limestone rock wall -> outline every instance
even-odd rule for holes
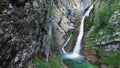
[[[64,37],[66,33],[71,29],[75,29],[77,28],[76,25],[79,26],[80,20],[86,8],[91,4],[91,0],[83,0],[85,1],[79,0],[56,0],[58,1],[54,1],[53,7],[54,11],[53,9],[53,15],[52,19],[53,17],[52,21],[54,29],[53,30],[54,37],[55,37],[59,45],[62,45],[65,41],[63,37],[63,35]]]
[[[31,58],[36,56],[45,59],[48,63],[49,54],[50,56],[51,46],[51,38],[54,37],[57,42],[57,45],[62,45],[65,40],[66,35],[69,31],[71,29],[76,29],[76,25],[79,26],[78,24],[80,20],[80,17],[78,16],[82,16],[86,8],[91,4],[91,0],[83,0],[85,1],[79,0],[21,0],[3,0],[5,1],[0,0],[0,7],[4,8],[2,9],[0,9],[0,68],[19,68],[24,67],[23,65],[27,63]],[[59,47],[60,46],[56,47],[59,48]],[[75,22],[77,21],[78,23]]]

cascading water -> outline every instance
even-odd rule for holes
[[[72,33],[69,38],[67,40],[65,44],[63,45],[62,50],[63,53],[66,54],[66,52],[64,48],[67,44],[72,36]]]
[[[93,7],[93,5],[91,5],[84,15],[81,21],[81,23],[78,36],[77,39],[75,46],[72,52],[70,53],[66,53],[65,49],[64,48],[70,39],[72,35],[68,38],[67,42],[63,45],[62,50],[62,51],[65,55],[66,58],[73,58],[71,59],[75,58],[80,57],[82,58],[83,56],[79,54],[81,49],[81,43],[84,32],[84,22],[85,18],[89,16],[89,14]]]
[[[91,10],[92,10],[93,6],[94,5],[91,5],[88,10],[83,17],[81,21],[81,23],[79,31],[79,35],[78,35],[76,44],[73,50],[73,54],[79,54],[79,53],[81,49],[81,43],[84,32],[84,23],[85,17],[88,17]]]

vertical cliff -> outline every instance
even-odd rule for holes
[[[48,62],[50,61],[53,62],[54,58],[52,61],[51,59],[49,60],[49,56],[51,56],[50,58],[54,56],[54,53],[58,52],[60,45],[62,45],[65,41],[68,34],[73,32],[78,26],[80,20],[80,16],[82,16],[85,10],[91,3],[91,1],[89,0],[83,0],[85,1],[79,0],[36,0],[0,0],[0,43],[0,67],[3,68],[16,68],[25,67],[24,63],[25,64],[29,64],[29,62],[33,60],[30,59],[36,58],[35,57],[44,59]],[[39,61],[41,59],[39,59],[35,61]],[[72,29],[73,31],[69,31]]]

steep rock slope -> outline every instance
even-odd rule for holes
[[[91,3],[91,1],[89,0],[83,0],[85,1],[79,0],[37,0],[8,0],[10,1],[4,0],[5,1],[0,0],[0,7],[3,7],[3,9],[0,9],[0,67],[5,68],[17,68],[24,67],[23,63],[24,64],[28,63],[29,65],[28,61],[32,59],[30,58],[36,57],[44,59],[48,62],[50,62],[48,60],[49,56],[53,53],[52,51],[56,52],[55,51],[59,50],[59,46],[57,45],[62,45],[65,40],[66,37],[67,39],[67,35],[66,35],[70,29],[76,29],[80,20],[79,20],[81,15],[82,16],[85,10]],[[55,40],[55,42],[52,41]]]
[[[86,40],[85,53],[86,59],[93,63],[93,64],[97,65],[101,68],[113,68],[117,67],[119,68],[120,63],[119,59],[120,60],[119,56],[120,54],[120,26],[119,13],[120,15],[119,6],[119,0],[117,0],[113,2],[111,0],[109,1],[98,1],[95,5],[95,9],[93,13],[94,14],[96,14],[92,16],[93,20],[93,24],[88,33],[87,32]]]

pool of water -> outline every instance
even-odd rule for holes
[[[85,60],[84,59],[83,55],[81,58],[81,56],[73,58],[68,58],[70,57],[67,58],[65,54],[61,54],[60,56],[63,60],[63,61],[68,67],[69,68],[97,68]]]

